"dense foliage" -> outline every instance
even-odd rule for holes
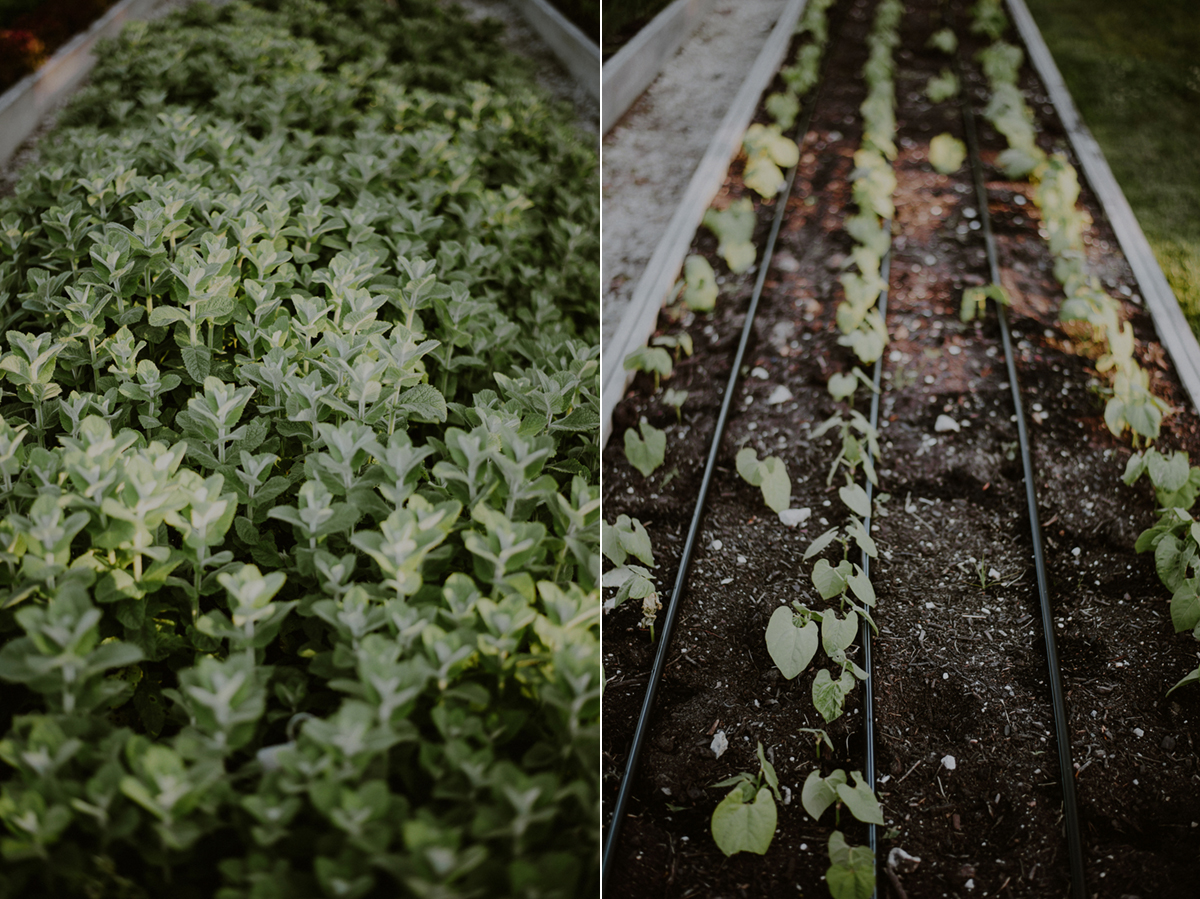
[[[598,716],[598,193],[595,155],[493,41],[491,25],[470,25],[429,2],[269,2],[195,8],[159,23],[130,25],[42,149],[42,160],[0,204],[1,395],[0,452],[0,761],[0,896],[577,896],[596,880]]]

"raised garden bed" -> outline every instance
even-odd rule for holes
[[[568,897],[594,892],[599,698],[597,567],[598,196],[596,154],[567,111],[533,88],[526,65],[501,50],[492,26],[472,25],[434,2],[196,4],[161,23],[126,27],[0,209],[1,409],[0,724],[0,896],[363,897],[493,892]]]
[[[968,96],[982,110],[986,85],[973,60],[989,39],[970,31],[965,8],[909,0],[901,24],[895,77],[897,153],[878,468],[881,492],[871,533],[881,553],[871,566],[875,594],[874,684],[881,858],[898,846],[922,861],[899,877],[909,896],[1062,896],[1069,888],[1055,743],[1015,424],[995,318],[965,325],[959,318],[962,290],[990,281],[969,166],[940,175],[929,164],[929,140],[942,132],[964,138],[958,103],[928,101],[925,84],[951,62],[926,42],[946,24],[958,34]],[[797,801],[810,770],[863,769],[862,686],[848,697],[845,716],[826,724],[809,696],[817,665],[788,682],[769,656],[763,635],[774,611],[795,600],[821,608],[804,554],[812,539],[844,518],[837,487],[825,479],[841,445],[807,435],[838,410],[825,381],[859,362],[837,339],[838,275],[853,245],[842,224],[854,208],[849,180],[860,141],[865,39],[876,3],[834,6],[827,67],[758,312],[629,811],[606,885],[629,897],[824,895],[829,821],[813,822]],[[1196,643],[1173,629],[1168,599],[1151,555],[1134,553],[1134,542],[1156,519],[1150,488],[1120,483],[1131,449],[1104,426],[1103,384],[1086,332],[1057,318],[1062,296],[1029,182],[1010,180],[990,164],[1009,144],[980,120],[990,202],[1031,437],[1086,854],[1088,896],[1192,896],[1200,873],[1194,849],[1200,818],[1200,693],[1193,684],[1165,693],[1196,665]],[[613,413],[613,439],[604,451],[604,516],[639,518],[654,544],[657,582],[664,602],[674,576],[755,274],[732,275],[704,228],[691,248],[710,262],[723,281],[715,313],[660,317],[658,335],[690,334],[697,348],[662,386],[687,391],[681,422],[645,373]],[[1166,450],[1200,451],[1200,425],[1139,301],[1137,285],[1095,198],[1084,184],[1087,262],[1134,328],[1137,358],[1151,374],[1152,389],[1174,408],[1155,445]],[[655,649],[632,600],[606,615],[603,799],[611,811]],[[793,801],[779,807],[777,832],[765,856],[721,853],[708,830],[713,810],[728,790],[711,787],[738,771],[757,771],[756,744],[761,741]],[[806,523],[790,529],[737,473],[734,458],[742,445],[782,459],[791,475],[791,508],[811,510]],[[666,462],[646,479],[627,463],[621,437],[643,417],[667,433]],[[1043,149],[1070,152],[1044,89],[1026,66],[1019,77]],[[716,206],[753,196],[760,253],[774,209],[744,187],[741,162],[733,164]],[[805,728],[826,729],[835,749],[820,754]],[[854,844],[866,838],[843,811],[842,828]],[[710,746],[720,731],[730,746],[718,759]]]

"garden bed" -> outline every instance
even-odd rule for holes
[[[880,855],[897,846],[922,859],[914,871],[899,875],[909,895],[1061,896],[1069,884],[1052,720],[1016,432],[997,326],[959,321],[961,291],[990,281],[969,167],[941,176],[928,165],[929,139],[944,131],[963,138],[958,105],[927,103],[923,87],[948,61],[925,42],[942,24],[936,2],[906,2],[896,72],[898,158],[881,419],[880,489],[890,497],[876,511],[874,684],[880,797],[886,822]],[[874,3],[833,8],[828,67],[757,316],[641,766],[607,886],[629,896],[823,895],[829,827],[813,822],[796,801],[779,809],[779,828],[765,857],[722,854],[709,833],[709,817],[724,794],[710,787],[737,771],[756,771],[755,746],[760,740],[794,798],[817,761],[807,728],[826,728],[836,751],[822,755],[821,772],[863,767],[861,687],[849,697],[846,716],[826,725],[809,700],[813,671],[787,682],[769,657],[763,635],[772,612],[794,599],[813,602],[804,549],[834,521],[838,493],[825,480],[838,449],[830,435],[812,442],[807,433],[837,410],[824,381],[855,360],[836,340],[837,274],[853,243],[842,231],[861,126],[863,45]],[[1164,695],[1195,663],[1195,641],[1175,634],[1153,558],[1133,552],[1135,539],[1156,518],[1149,488],[1120,483],[1130,450],[1105,429],[1098,376],[1075,327],[1057,321],[1061,295],[1028,185],[991,170],[988,186],[1032,440],[1087,859],[1089,895],[1191,896],[1200,873],[1194,850],[1200,806],[1196,757],[1200,692],[1192,686]],[[716,313],[659,319],[659,334],[689,330],[697,352],[679,362],[666,386],[688,392],[680,424],[643,373],[613,415],[614,437],[604,452],[604,519],[627,513],[647,525],[664,599],[674,576],[754,275],[732,276],[704,229],[693,246],[724,278]],[[1158,446],[1200,452],[1200,426],[1137,298],[1138,288],[1097,203],[1085,186],[1080,202],[1094,220],[1087,237],[1088,261],[1134,326],[1139,360],[1153,373],[1154,389],[1179,410],[1165,422]],[[605,620],[604,802],[611,809],[654,650],[636,602],[628,602]],[[792,507],[812,510],[807,525],[788,529],[735,470],[733,456],[742,445],[783,458],[792,477]],[[627,464],[620,437],[643,416],[668,433],[666,463],[646,480]],[[1045,149],[1065,149],[1062,130],[1034,75],[1026,67],[1021,82]],[[735,163],[716,206],[748,195]],[[961,10],[954,20],[966,60],[985,44],[969,34]],[[757,199],[756,247],[762,246],[774,205]],[[985,161],[1007,146],[986,126],[981,131]],[[731,747],[717,760],[709,745],[720,730]],[[959,431],[937,431],[939,416],[952,417]],[[792,398],[767,404],[781,386]],[[984,84],[972,67],[966,81]]]
[[[598,210],[596,153],[568,110],[533,87],[529,65],[501,50],[493,24],[476,25],[428,0],[350,4],[271,0],[213,8],[203,3],[161,22],[127,26],[0,205],[2,560],[0,567],[0,896],[387,896],[489,892],[566,897],[595,892],[596,770],[598,746]]]

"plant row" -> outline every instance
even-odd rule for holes
[[[6,319],[0,435],[0,677],[8,683],[0,709],[1,895],[428,896],[580,894],[595,883],[599,690],[598,597],[598,212],[595,156],[487,31],[422,0],[395,4],[284,0],[211,9],[201,4],[159,23],[128,26],[0,211],[0,294]]]
[[[1189,515],[1200,486],[1200,469],[1191,469],[1185,452],[1161,453],[1149,446],[1159,437],[1163,416],[1172,412],[1170,405],[1151,391],[1149,372],[1142,368],[1135,357],[1135,339],[1131,324],[1121,319],[1120,304],[1103,290],[1098,278],[1089,272],[1083,234],[1088,224],[1084,212],[1077,207],[1080,185],[1077,171],[1063,153],[1048,154],[1037,145],[1034,118],[1017,83],[1024,56],[1020,48],[1001,40],[1008,22],[997,0],[981,0],[973,10],[972,30],[989,36],[993,42],[977,55],[992,92],[984,115],[1010,145],[995,161],[1010,178],[1029,178],[1034,185],[1033,198],[1043,217],[1043,232],[1054,260],[1054,274],[1066,294],[1059,311],[1060,321],[1084,323],[1091,344],[1098,348],[1095,370],[1111,377],[1111,389],[1104,416],[1107,427],[1116,438],[1129,431],[1136,451],[1140,439],[1146,450],[1132,455],[1123,480],[1131,485],[1145,472],[1151,479],[1162,518],[1137,539],[1137,552],[1156,551],[1156,569],[1164,585],[1172,591],[1171,616],[1176,633],[1191,632],[1200,641],[1200,580],[1188,577],[1200,553]],[[1172,687],[1200,680],[1200,666]]]

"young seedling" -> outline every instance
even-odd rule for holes
[[[753,203],[747,196],[731,204],[725,211],[710,209],[705,212],[703,222],[719,239],[717,251],[725,260],[730,270],[736,274],[744,273],[754,262],[757,253],[751,241],[756,221]]]
[[[1011,302],[1009,295],[1003,286],[995,283],[985,286],[967,287],[962,294],[960,318],[965,324],[977,318],[982,319],[986,313],[986,301],[991,298],[997,305],[1010,306]]]
[[[694,347],[691,336],[686,331],[673,335],[663,335],[653,338],[650,344],[654,347],[662,347],[672,351],[675,364],[680,361],[681,356],[692,356]]]
[[[714,784],[714,788],[733,787],[716,808],[711,819],[711,828],[715,842],[727,857],[742,851],[765,855],[772,841],[777,823],[776,799],[782,800],[775,769],[766,758],[761,742],[756,745],[760,766],[759,773],[741,772],[727,779]]]
[[[616,589],[616,594],[605,603],[605,610],[611,610],[629,598],[642,600],[643,617],[640,625],[649,628],[653,640],[657,612],[661,609],[654,577],[647,568],[627,563],[632,556],[651,568],[655,567],[649,535],[641,522],[621,514],[614,525],[601,521],[601,542],[603,554],[616,566],[603,575],[602,586]]]
[[[665,458],[666,440],[666,433],[654,427],[643,416],[639,426],[641,437],[632,427],[626,430],[624,440],[627,460],[646,478],[662,465]]]
[[[760,487],[765,502],[774,512],[778,513],[790,508],[791,484],[787,471],[786,463],[780,458],[773,456],[758,461],[756,452],[753,448],[745,447],[737,453],[736,464],[739,475],[749,484]]]
[[[931,140],[929,154],[930,163],[937,172],[944,175],[952,174],[962,167],[967,154],[965,144],[947,133],[943,133],[936,136]]]
[[[660,378],[669,378],[673,369],[672,357],[668,351],[658,346],[650,346],[637,349],[625,357],[623,364],[625,370],[642,371],[647,372],[653,375],[655,393],[660,387]]]
[[[884,822],[878,801],[859,771],[852,772],[850,776],[855,784],[851,786],[844,770],[838,769],[827,777],[822,777],[818,770],[811,771],[801,792],[802,806],[817,821],[831,805],[835,807],[835,820],[840,827],[840,811],[843,806],[859,821],[883,826]],[[830,838],[828,846],[830,866],[825,876],[833,899],[867,899],[874,893],[875,877],[874,855],[868,847],[850,847],[842,833],[836,829]]]
[[[714,309],[719,292],[714,270],[705,257],[698,255],[689,255],[684,264],[684,276],[682,284],[682,300],[687,307],[698,312],[710,312]]]
[[[960,87],[958,79],[952,71],[944,68],[938,76],[931,77],[926,84],[925,92],[931,103],[941,103],[958,95]]]
[[[743,140],[743,147],[747,156],[744,172],[744,183],[765,198],[773,197],[786,184],[782,170],[796,165],[799,159],[799,150],[795,142],[783,136],[780,125],[766,126],[757,123],[750,126]]]
[[[688,391],[684,390],[677,390],[669,388],[663,392],[662,401],[663,403],[675,409],[677,417],[677,422],[681,424],[681,414],[682,405],[686,402],[688,395]]]

